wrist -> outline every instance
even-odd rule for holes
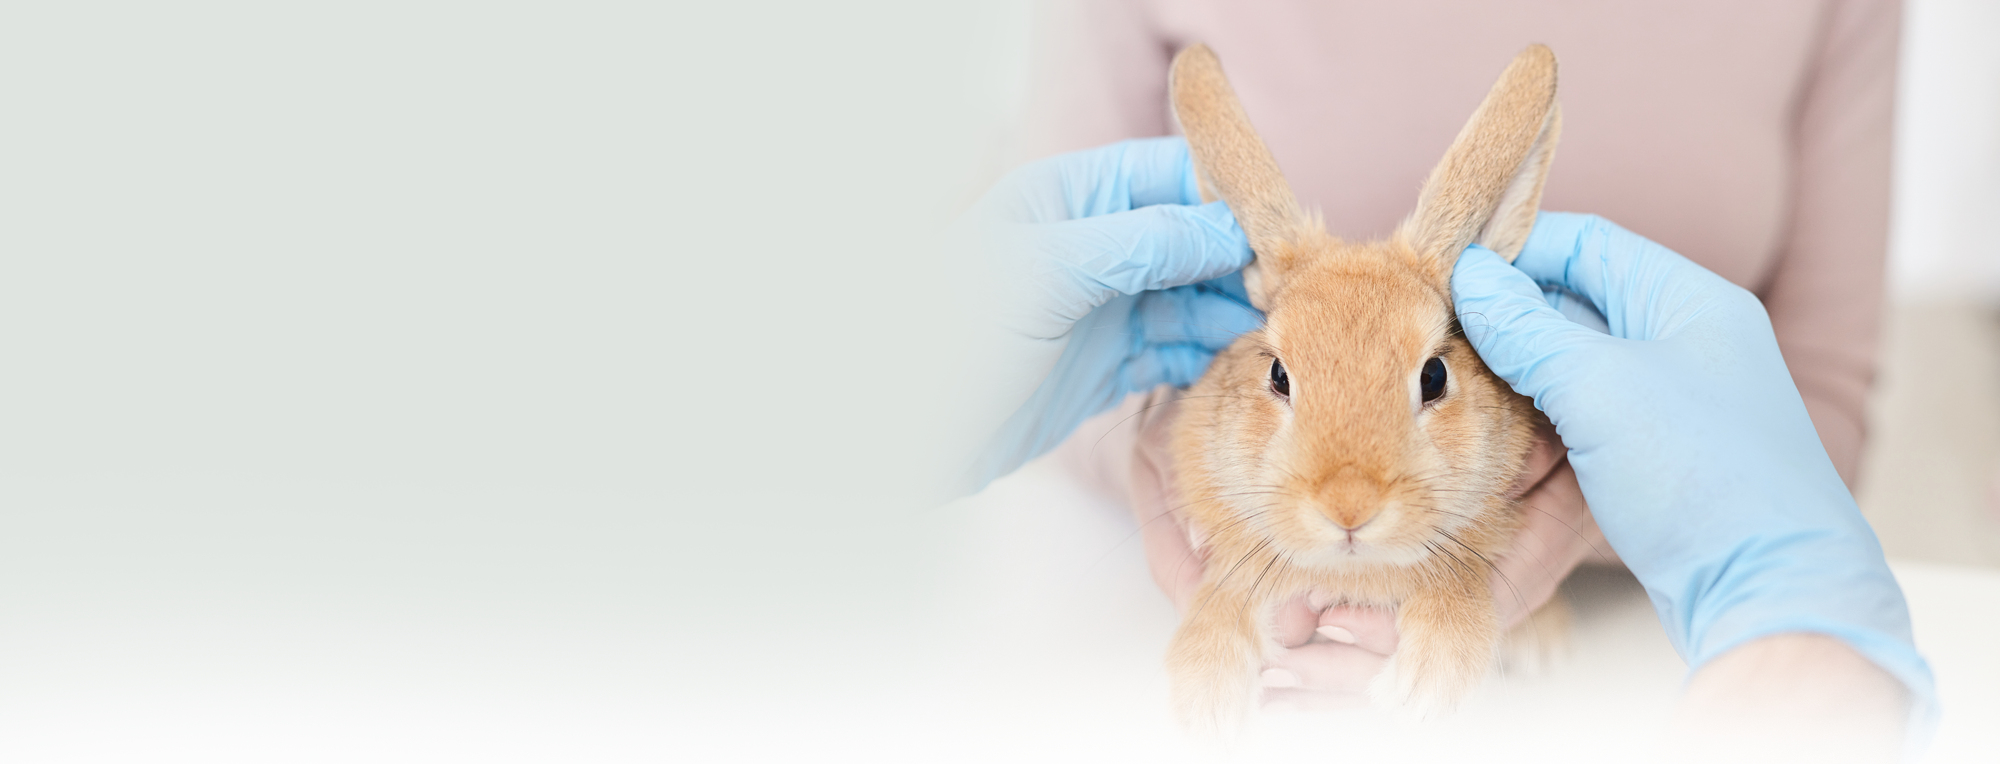
[[[1909,692],[1899,681],[1841,640],[1820,634],[1774,634],[1733,648],[1697,671],[1648,763],[1693,762],[1895,762],[1900,751]]]
[[[1849,501],[1853,528],[1831,523],[1779,533],[1768,529],[1740,534],[1736,544],[1717,544],[1712,537],[1697,547],[1694,539],[1677,540],[1642,551],[1669,549],[1708,549],[1700,558],[1684,553],[1667,558],[1648,554],[1626,558],[1648,592],[1674,644],[1697,674],[1750,646],[1783,635],[1814,635],[1834,642],[1896,681],[1909,700],[1910,718],[1923,728],[1935,714],[1935,684],[1930,668],[1914,647],[1907,605],[1876,540]],[[1822,519],[1838,514],[1821,511]]]

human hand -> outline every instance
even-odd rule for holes
[[[1319,592],[1284,602],[1275,614],[1273,637],[1286,649],[1262,668],[1262,702],[1268,707],[1316,709],[1365,705],[1368,684],[1383,668],[1399,642],[1394,611],[1335,603]],[[1522,502],[1524,523],[1508,552],[1496,557],[1490,579],[1503,627],[1511,629],[1552,597],[1561,581],[1584,560],[1615,561],[1591,517],[1552,428],[1541,432],[1522,477],[1512,493]],[[1132,466],[1130,496],[1150,570],[1157,585],[1183,613],[1202,580],[1206,559],[1176,514],[1183,504],[1175,487],[1169,444],[1171,424],[1177,412],[1172,391],[1157,391],[1138,417],[1139,434]]]
[[[1480,246],[1465,250],[1453,275],[1453,295],[1465,334],[1490,368],[1549,415],[1569,450],[1569,462],[1605,536],[1648,591],[1672,642],[1694,669],[1746,642],[1782,633],[1819,633],[1838,638],[1905,684],[1921,713],[1934,699],[1933,676],[1913,647],[1907,606],[1870,529],[1825,453],[1785,365],[1763,306],[1753,295],[1665,248],[1594,216],[1544,212],[1513,267]],[[1542,290],[1553,286],[1588,300],[1607,321],[1608,335],[1582,328],[1549,307]]]
[[[960,234],[982,259],[995,292],[996,347],[1023,382],[1014,399],[1024,401],[1002,427],[977,468],[980,486],[1061,442],[1082,420],[1118,404],[1126,395],[1162,384],[1188,385],[1202,373],[1216,352],[1261,322],[1234,274],[1252,259],[1246,237],[1223,203],[1202,204],[1185,142],[1177,137],[1128,141],[1039,161],[1017,170],[987,192],[960,224]]]

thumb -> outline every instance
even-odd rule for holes
[[[1225,204],[1218,202],[1205,205],[1156,205],[1117,213],[1045,225],[1044,246],[1064,264],[1079,291],[1095,306],[1119,294],[1133,294],[1200,282],[1241,270],[1253,257],[1246,237]]]
[[[1570,320],[1548,304],[1538,284],[1487,248],[1475,244],[1464,249],[1452,273],[1451,286],[1455,307],[1466,336],[1487,366],[1518,392],[1536,399],[1539,406],[1551,386],[1567,376],[1562,371],[1577,350],[1606,338],[1602,335]]]

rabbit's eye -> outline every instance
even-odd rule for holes
[[[1428,403],[1441,397],[1445,391],[1447,376],[1446,366],[1441,358],[1432,358],[1423,366],[1419,379],[1422,401]]]
[[[1273,391],[1283,397],[1289,397],[1290,391],[1288,374],[1281,361],[1274,359],[1270,372],[1270,380]]]

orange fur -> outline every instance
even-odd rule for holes
[[[1490,561],[1510,543],[1519,510],[1504,495],[1520,476],[1541,414],[1488,371],[1459,332],[1449,292],[1449,273],[1460,249],[1476,240],[1512,258],[1527,237],[1559,132],[1554,57],[1544,46],[1529,47],[1509,66],[1426,183],[1413,216],[1386,241],[1351,244],[1328,234],[1316,216],[1301,211],[1270,154],[1249,124],[1213,53],[1199,44],[1180,52],[1173,64],[1171,93],[1205,190],[1229,202],[1257,254],[1245,281],[1268,323],[1225,349],[1182,402],[1173,442],[1185,522],[1202,538],[1210,568],[1170,648],[1168,663],[1177,717],[1193,730],[1225,734],[1242,722],[1256,696],[1255,672],[1272,649],[1267,620],[1276,605],[1310,589],[1350,603],[1396,607],[1401,638],[1397,652],[1371,692],[1378,701],[1424,714],[1448,709],[1485,676],[1502,633],[1487,580]],[[1417,378],[1432,357],[1444,358],[1448,382],[1443,397],[1422,404]],[[1290,376],[1290,399],[1275,394],[1268,377],[1273,359],[1281,359]]]

